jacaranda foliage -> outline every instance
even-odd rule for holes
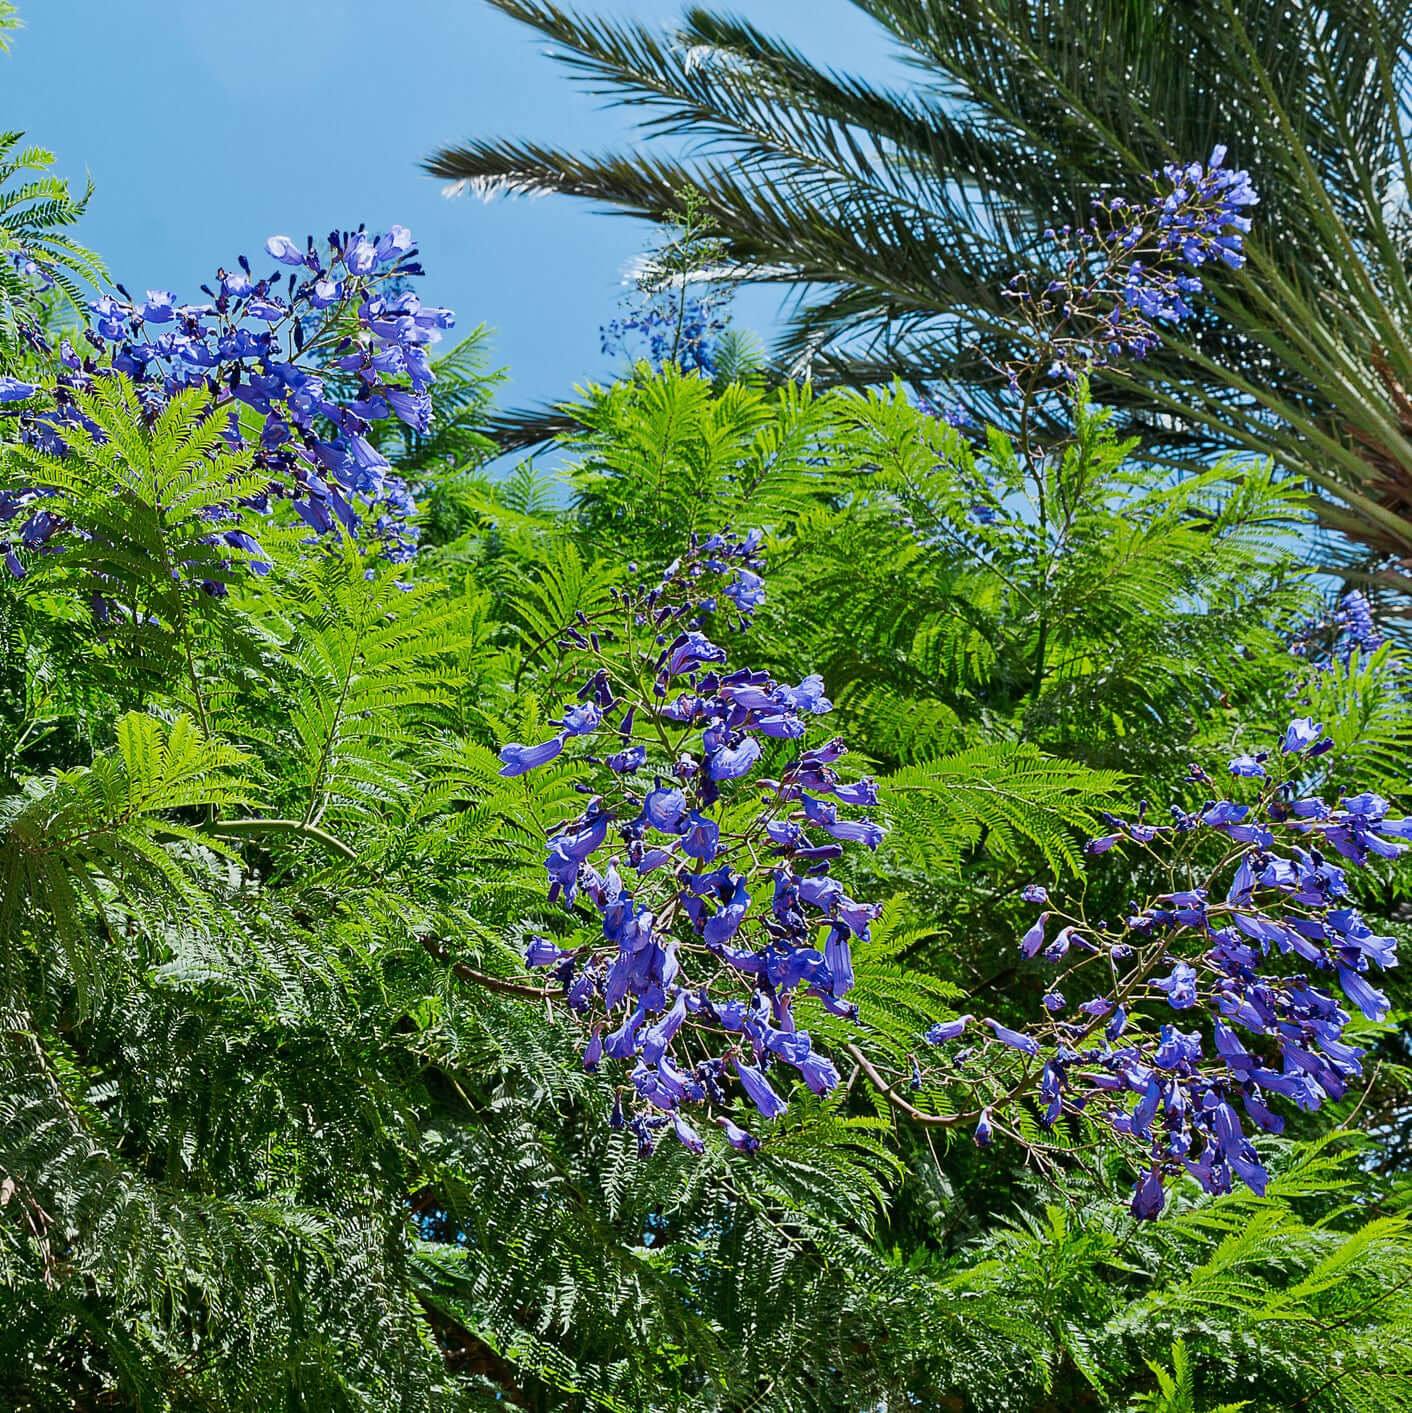
[[[1398,1409],[1412,1407],[1412,1271],[1400,944],[1408,928],[1406,772],[1412,725],[1398,626],[1362,594],[1332,591],[1301,569],[1307,501],[1271,467],[1228,457],[1178,477],[1154,465],[1090,398],[1088,374],[1145,353],[1240,265],[1255,192],[1220,151],[1157,174],[1151,201],[1108,199],[1092,227],[1062,233],[1054,283],[1016,283],[1011,434],[950,402],[941,417],[899,386],[866,394],[763,381],[735,351],[708,356],[683,265],[623,316],[649,357],[566,408],[560,472],[487,470],[490,374],[480,334],[435,357],[451,314],[411,290],[422,272],[406,228],[269,238],[261,265],[239,258],[187,305],[165,289],[134,299],[66,235],[84,204],[45,176],[0,197],[0,1193],[0,1405],[19,1410],[732,1410]],[[47,163],[32,149],[0,166],[5,183]]]

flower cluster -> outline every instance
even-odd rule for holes
[[[668,1127],[692,1151],[703,1143],[687,1117],[692,1106],[724,1107],[733,1081],[766,1120],[785,1112],[789,1071],[820,1095],[836,1086],[839,1073],[796,1022],[796,1005],[805,996],[836,1015],[853,1018],[851,942],[866,937],[879,909],[849,896],[831,870],[848,844],[876,849],[884,831],[862,811],[878,803],[872,780],[843,781],[835,767],[847,749],[839,738],[808,744],[811,724],[832,709],[818,676],[789,686],[761,671],[729,667],[726,650],[702,631],[709,623],[741,628],[764,599],[757,531],[743,539],[718,534],[693,545],[655,585],[615,595],[614,610],[567,626],[562,646],[586,660],[587,678],[546,742],[502,748],[503,776],[520,776],[555,759],[574,740],[595,780],[585,810],[549,833],[546,863],[549,897],[596,920],[587,940],[533,938],[526,963],[551,969],[569,1007],[584,1020],[586,1067],[617,1064],[627,1081],[614,1106],[613,1123],[633,1129],[643,1154],[652,1151],[654,1132]],[[759,1141],[724,1114],[716,1116],[731,1144],[748,1151]]]
[[[918,397],[916,402],[917,410],[925,416],[941,421],[953,429],[966,431],[978,429],[979,424],[965,402],[959,399],[953,399],[942,404],[937,403],[930,397],[924,395]]]
[[[1160,324],[1177,325],[1193,317],[1192,298],[1202,291],[1201,267],[1216,260],[1234,269],[1244,264],[1243,239],[1252,226],[1247,210],[1259,200],[1246,172],[1225,169],[1226,148],[1217,146],[1209,163],[1171,164],[1151,174],[1153,192],[1144,202],[1118,197],[1095,201],[1089,225],[1044,231],[1058,258],[1059,272],[1046,280],[1027,274],[1014,276],[1006,287],[1038,353],[1023,361],[1001,365],[1012,392],[1021,392],[1020,377],[1029,369],[1068,382],[1123,357],[1143,358],[1161,343]]]
[[[1047,1125],[1067,1112],[1091,1114],[1140,1151],[1144,1171],[1133,1196],[1133,1214],[1148,1219],[1162,1210],[1166,1178],[1187,1171],[1208,1192],[1228,1192],[1235,1178],[1263,1194],[1268,1176],[1245,1127],[1278,1134],[1284,1126],[1270,1096],[1310,1111],[1341,1097],[1361,1071],[1362,1049],[1344,1039],[1350,1005],[1375,1022],[1385,1017],[1389,1001],[1371,982],[1369,973],[1395,964],[1395,938],[1375,934],[1350,903],[1344,868],[1398,855],[1412,838],[1412,818],[1388,818],[1388,802],[1370,793],[1345,798],[1334,807],[1295,788],[1332,744],[1318,723],[1301,717],[1290,724],[1276,751],[1231,760],[1231,776],[1256,785],[1253,803],[1211,798],[1192,811],[1174,806],[1169,824],[1107,817],[1111,832],[1088,843],[1090,855],[1133,845],[1151,854],[1179,887],[1156,896],[1112,926],[1046,907],[1020,942],[1020,953],[1061,967],[1043,999],[1048,1020],[1027,1033],[997,1031],[999,1039],[1031,1057],[1031,1068],[1010,1093],[1036,1092]],[[1072,1006],[1064,993],[1093,971],[1103,977],[1101,993]],[[938,1041],[959,1036],[970,1017],[928,1037]],[[988,1111],[976,1138],[989,1142],[992,1121]],[[1206,772],[1193,767],[1192,781],[1209,787]],[[1043,889],[1026,894],[1047,903]]]
[[[26,402],[18,417],[23,439],[63,456],[72,437],[102,435],[76,404],[73,392],[116,370],[132,380],[150,416],[184,389],[205,389],[213,414],[226,411],[228,443],[269,474],[268,488],[246,504],[262,512],[280,498],[318,535],[339,526],[380,542],[388,559],[403,563],[416,553],[412,493],[369,438],[374,423],[395,417],[418,434],[428,433],[431,417],[429,349],[455,321],[450,310],[423,304],[407,281],[422,274],[409,230],[395,225],[383,234],[331,232],[325,249],[276,234],[265,243],[274,269],[258,278],[246,256],[202,288],[205,302],[181,304],[169,290],[150,290],[138,301],[121,286],[93,303],[82,359],[66,339],[58,352],[56,386],[47,390],[12,379],[0,380],[0,402]],[[2,547],[13,573],[22,570],[14,548],[42,548],[65,527],[33,494],[0,499],[0,523],[19,520],[14,539]],[[212,534],[254,554],[259,548],[238,528]]]
[[[625,355],[636,360],[643,357],[658,370],[671,361],[685,372],[697,372],[709,378],[715,371],[715,342],[730,324],[729,316],[715,299],[688,299],[678,303],[677,291],[670,291],[670,299],[665,293],[651,296],[640,305],[600,328],[600,340],[603,353]]]
[[[1300,622],[1291,638],[1290,650],[1295,656],[1307,659],[1317,670],[1328,671],[1335,662],[1346,665],[1355,651],[1365,658],[1380,649],[1386,640],[1374,621],[1370,602],[1360,590],[1347,591],[1330,612]]]

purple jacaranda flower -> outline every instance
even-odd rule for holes
[[[724,595],[735,603],[741,613],[747,615],[753,613],[765,600],[766,594],[760,576],[745,568],[738,568],[734,580],[723,589]]]
[[[1370,820],[1381,820],[1389,808],[1389,803],[1385,798],[1370,792],[1364,792],[1355,796],[1344,797],[1341,802],[1344,808],[1352,814],[1364,816]]]
[[[278,300],[257,295],[250,298],[245,307],[245,311],[248,316],[268,322],[278,322],[288,314],[288,308]]]
[[[1025,886],[1020,895],[1023,901],[1034,903],[1046,903],[1049,899],[1047,889],[1041,885],[1032,883]]]
[[[411,249],[414,243],[412,234],[408,228],[394,223],[379,239],[375,248],[375,258],[380,264],[398,258]]]
[[[991,1110],[987,1108],[982,1110],[973,1137],[977,1146],[990,1146],[993,1141],[993,1126],[991,1118]]]
[[[32,396],[37,390],[37,385],[5,375],[0,375],[0,403],[7,403],[26,399]]]
[[[637,745],[607,757],[605,763],[610,770],[620,774],[631,773],[643,767],[646,757],[645,746]]]
[[[641,1040],[643,1062],[651,1067],[659,1064],[687,1015],[687,996],[685,992],[680,992],[664,1016],[644,1031]]]
[[[590,1073],[595,1073],[602,1058],[603,1052],[603,1038],[600,1030],[595,1029],[585,1050],[582,1059],[583,1068]]]
[[[573,736],[589,734],[596,730],[601,723],[602,714],[600,709],[594,702],[584,702],[566,709],[560,723],[567,734]]]
[[[762,1072],[737,1056],[732,1061],[743,1088],[764,1119],[771,1119],[787,1112],[787,1103],[779,1097],[771,1087]]]
[[[1040,1120],[1046,1128],[1052,1127],[1063,1112],[1063,1100],[1062,1096],[1063,1080],[1061,1073],[1054,1063],[1047,1061],[1043,1068],[1038,1090],[1039,1097],[1045,1101],[1046,1108]]]
[[[398,419],[422,436],[430,433],[432,406],[430,397],[424,393],[414,393],[395,388],[388,388],[384,390],[388,404]]]
[[[804,678],[796,687],[784,686],[778,687],[778,697],[794,710],[814,715],[828,714],[832,709],[832,704],[825,694],[824,682],[820,674],[812,674]],[[876,804],[875,792],[872,799],[847,800],[848,803]]]
[[[1186,962],[1177,962],[1168,977],[1152,980],[1149,984],[1155,989],[1165,992],[1173,1009],[1187,1009],[1197,1005],[1196,984],[1196,971]]]
[[[536,935],[530,941],[526,949],[526,965],[533,968],[555,965],[574,954],[560,948],[550,940]]]
[[[445,330],[454,327],[456,322],[454,312],[447,307],[422,305],[415,310],[414,319],[417,326],[425,330]]]
[[[1198,1032],[1182,1032],[1172,1025],[1163,1025],[1160,1030],[1160,1042],[1152,1056],[1153,1063],[1158,1069],[1171,1070],[1183,1065],[1195,1066],[1200,1063],[1202,1056],[1201,1038]]]
[[[1237,824],[1246,819],[1250,812],[1249,807],[1229,801],[1217,801],[1208,806],[1200,816],[1202,822],[1212,827],[1221,828]]]
[[[420,347],[413,346],[403,349],[406,371],[415,392],[424,392],[435,380],[426,350]]]
[[[1256,1064],[1254,1058],[1247,1052],[1234,1032],[1223,1021],[1216,1019],[1213,1023],[1213,1035],[1217,1051],[1231,1069],[1239,1074],[1249,1072]]]
[[[761,750],[759,743],[751,737],[745,737],[734,747],[723,746],[712,754],[708,763],[708,773],[711,779],[719,782],[739,778],[747,773],[760,760]]]
[[[1305,750],[1319,740],[1323,731],[1323,724],[1314,722],[1311,717],[1293,719],[1287,728],[1282,741],[1281,750],[1285,753],[1299,753]]]
[[[968,1014],[948,1020],[936,1023],[925,1034],[926,1041],[931,1044],[938,1044],[959,1037],[974,1017]]]
[[[1228,889],[1226,897],[1228,902],[1247,902],[1251,896],[1257,881],[1252,864],[1252,855],[1246,854],[1242,858],[1237,870]]]
[[[161,290],[147,290],[147,298],[140,311],[141,316],[147,323],[162,323],[171,322],[175,316],[175,296],[171,291]]]
[[[564,891],[566,904],[572,901],[579,867],[603,842],[610,817],[605,811],[586,815],[575,823],[578,827],[569,826],[551,839],[545,865],[553,886]]]
[[[777,991],[782,993],[791,989],[803,982],[814,982],[824,965],[824,955],[813,948],[792,948],[780,958],[777,954],[765,953],[766,967],[769,979]]]
[[[1052,1014],[1057,1013],[1065,1008],[1066,1002],[1064,995],[1056,991],[1051,991],[1044,994],[1041,999],[1042,1006]]]
[[[1238,777],[1253,778],[1263,778],[1267,775],[1262,762],[1263,756],[1259,757],[1248,754],[1243,754],[1229,761],[1229,768],[1232,774]]]
[[[1269,1133],[1279,1134],[1283,1132],[1284,1124],[1283,1118],[1269,1110],[1253,1093],[1246,1093],[1243,1097],[1244,1105],[1248,1114],[1260,1128]]]
[[[1293,930],[1262,915],[1234,912],[1232,918],[1238,928],[1247,935],[1262,943],[1262,951],[1272,945],[1282,952],[1289,952],[1292,946],[1311,961],[1321,959],[1322,951]]]
[[[790,849],[800,845],[803,841],[804,837],[800,826],[792,821],[767,819],[764,823],[764,831],[771,841],[785,849]]]
[[[626,1016],[618,1030],[608,1035],[604,1041],[604,1052],[615,1059],[626,1059],[636,1051],[638,1032],[646,1018],[647,1010],[644,1002],[640,1000],[633,1011]]]
[[[830,930],[825,946],[825,963],[832,978],[831,992],[836,996],[843,996],[853,987],[855,978],[848,932],[835,924]]]
[[[1159,1215],[1165,1204],[1165,1191],[1159,1169],[1154,1168],[1145,1173],[1136,1186],[1130,1207],[1133,1216],[1139,1220],[1153,1220]]]
[[[687,816],[686,826],[681,838],[681,849],[685,854],[704,863],[713,861],[719,849],[719,826],[715,820],[694,811]]]
[[[310,296],[310,302],[313,308],[318,309],[327,308],[338,302],[342,298],[344,286],[342,280],[320,279],[314,282]]]
[[[838,897],[835,907],[836,916],[849,928],[856,937],[867,941],[870,935],[870,924],[881,914],[881,905],[859,902],[843,895]],[[801,897],[805,894],[801,886]]]
[[[1044,931],[1048,916],[1048,912],[1042,912],[1034,923],[1021,940],[1019,946],[1022,953],[1026,958],[1032,958],[1037,955],[1045,943]]]
[[[376,247],[366,234],[359,232],[350,241],[344,253],[344,263],[350,273],[356,275],[366,275],[372,271],[376,258]]]
[[[840,1077],[836,1068],[828,1058],[811,1050],[807,1055],[797,1062],[796,1066],[805,1082],[812,1092],[820,1096],[826,1095],[840,1083]]]
[[[836,784],[831,787],[834,797],[840,802],[845,804],[866,807],[876,806],[879,802],[877,786],[873,780],[866,778],[847,784]]]
[[[996,1038],[1004,1044],[1031,1056],[1036,1056],[1039,1051],[1038,1044],[1033,1037],[1009,1029],[993,1018],[986,1017],[983,1022],[990,1026]]]
[[[499,774],[505,777],[516,777],[547,763],[561,753],[566,736],[562,733],[541,744],[529,747],[516,743],[507,744],[500,749],[499,756],[503,764]]]
[[[300,265],[304,263],[305,253],[286,235],[273,235],[265,241],[266,252],[272,257],[282,263],[290,265]]]
[[[1393,935],[1375,935],[1356,911],[1350,908],[1340,908],[1330,912],[1325,919],[1330,930],[1341,938],[1341,946],[1359,951],[1374,964],[1385,969],[1396,965],[1396,950],[1397,940]]]
[[[831,837],[846,842],[857,842],[872,850],[876,850],[887,833],[881,826],[870,820],[837,820],[824,826],[825,830]]]
[[[677,846],[673,844],[663,848],[654,848],[645,850],[634,866],[640,875],[645,875],[670,862],[673,857],[673,849]]]
[[[1236,1146],[1225,1146],[1224,1151],[1225,1160],[1238,1177],[1258,1196],[1264,1197],[1268,1181],[1268,1172],[1258,1161],[1254,1150],[1249,1143],[1243,1143]]]
[[[1109,850],[1123,837],[1118,834],[1091,838],[1085,843],[1084,852],[1091,855],[1101,854]]]
[[[1389,1010],[1389,1002],[1386,995],[1372,986],[1359,972],[1341,964],[1337,968],[1341,988],[1345,995],[1369,1020],[1377,1022],[1383,1020]]]
[[[1114,1003],[1104,998],[1094,998],[1079,1004],[1077,1009],[1081,1012],[1092,1017],[1099,1018],[1106,1015],[1113,1009]]]
[[[1291,1100],[1302,1110],[1310,1113],[1320,1108],[1323,1096],[1321,1090],[1306,1075],[1297,1072],[1281,1073],[1256,1067],[1251,1073],[1251,1079],[1262,1088],[1279,1094]]]
[[[95,331],[105,339],[119,340],[125,337],[127,330],[128,308],[109,295],[104,295],[97,301],[90,303],[89,308],[97,317],[94,322]]]
[[[1156,1113],[1162,1090],[1162,1083],[1156,1077],[1149,1079],[1143,1094],[1130,1117],[1130,1130],[1133,1134],[1144,1137],[1149,1137],[1149,1126]]]
[[[686,1121],[678,1110],[674,1109],[670,1113],[674,1133],[679,1142],[690,1151],[697,1154],[702,1154],[705,1150],[705,1144],[698,1134]]]
[[[706,921],[703,930],[703,939],[708,946],[722,944],[733,938],[740,928],[750,904],[750,897],[746,887],[746,880],[743,876],[736,879],[731,900]]]
[[[676,833],[687,808],[685,796],[679,789],[669,786],[659,786],[645,796],[643,806],[643,818],[648,826],[662,833]]]
[[[578,973],[569,984],[565,993],[565,1000],[570,1009],[579,1014],[588,1012],[593,997],[595,986],[595,977],[592,970],[586,970]]]
[[[730,1145],[741,1152],[756,1152],[760,1146],[760,1141],[724,1116],[717,1116],[716,1122],[721,1126]]]
[[[834,996],[813,986],[808,986],[803,994],[819,1001],[825,1010],[831,1014],[856,1023],[860,1011],[856,1004]]]
[[[1327,1022],[1313,1021],[1311,1025],[1314,1031],[1317,1045],[1339,1074],[1362,1075],[1360,1060],[1366,1052],[1360,1047],[1345,1044],[1337,1038],[1341,1030]]]
[[[666,652],[663,668],[668,677],[675,676],[693,667],[712,662],[724,662],[727,656],[725,650],[714,644],[701,633],[689,632],[679,636]]]
[[[784,694],[788,689],[784,689],[771,682],[766,673],[741,671],[730,673],[723,679],[719,690],[721,697],[734,706],[752,712],[782,711],[786,709]]]

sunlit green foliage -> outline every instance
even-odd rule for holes
[[[1194,755],[1246,746],[1284,723],[1294,662],[1280,629],[1316,592],[1294,566],[1302,508],[1264,465],[1229,461],[1182,481],[1161,478],[1084,402],[1070,444],[1027,479],[1014,442],[949,429],[892,391],[866,395],[642,371],[575,406],[560,477],[524,465],[491,477],[481,430],[493,381],[476,334],[438,365],[439,430],[424,439],[391,427],[381,445],[419,489],[426,547],[396,569],[353,540],[313,542],[281,514],[247,521],[269,559],[205,544],[208,512],[259,484],[190,394],[148,419],[123,379],[102,379],[82,405],[103,436],[60,459],[0,435],[0,493],[35,488],[82,533],[0,581],[0,1406],[23,1413],[110,1409],[261,1413],[271,1410],[873,1410],[1380,1410],[1412,1407],[1412,1236],[1406,1224],[1404,1085],[1395,1041],[1375,1033],[1367,1086],[1272,1144],[1270,1193],[1209,1199],[1182,1185],[1162,1222],[1136,1225],[1121,1204],[1132,1175],[1075,1120],[1046,1133],[1022,1104],[1012,1123],[1027,1142],[974,1150],[947,1085],[909,1088],[910,1060],[930,1019],[963,1004],[1018,1017],[1034,1004],[1041,973],[1014,958],[1021,886],[1038,879],[1120,909],[1122,881],[1083,869],[1082,842],[1105,809],[1166,800]],[[877,857],[847,865],[885,911],[857,952],[859,1024],[810,1015],[846,1080],[827,1100],[799,1091],[757,1155],[738,1156],[712,1133],[701,1158],[665,1141],[648,1161],[607,1121],[612,1079],[583,1073],[568,1016],[522,969],[528,934],[589,928],[544,901],[543,831],[580,808],[580,766],[560,760],[527,786],[499,775],[498,743],[532,739],[564,705],[555,641],[574,618],[724,524],[765,531],[770,597],[745,643],[753,659],[794,675],[822,669],[854,748],[877,774],[891,833]],[[1329,670],[1312,689],[1359,786],[1400,792],[1412,721],[1388,648]],[[25,241],[53,232],[54,280],[97,273],[61,236],[82,205],[54,190]],[[1357,883],[1369,914],[1403,927],[1406,881],[1390,866]],[[62,317],[4,271],[0,293],[15,319]],[[34,371],[40,358],[0,327],[0,355]],[[12,239],[30,198],[0,209]]]

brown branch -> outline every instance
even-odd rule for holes
[[[974,1121],[979,1117],[979,1112],[947,1116],[928,1113],[918,1109],[894,1090],[859,1047],[850,1042],[845,1044],[843,1048],[878,1091],[897,1109],[918,1124],[929,1127],[954,1127]]]
[[[423,936],[418,939],[429,955],[444,963],[449,963],[453,974],[458,978],[499,994],[512,995],[537,1000],[544,1000],[549,994],[547,987],[535,987],[482,973],[461,962],[453,961],[443,947],[433,938]]]

